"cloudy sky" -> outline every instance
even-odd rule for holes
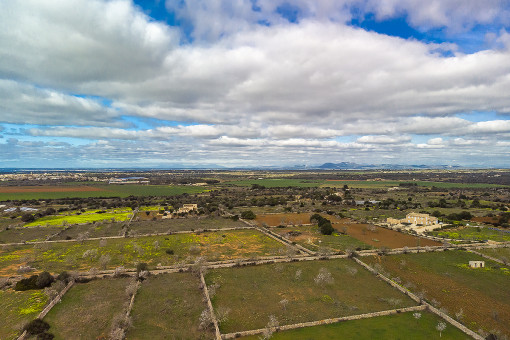
[[[227,166],[314,165],[330,162],[448,165],[510,167],[510,0],[166,0],[129,1],[125,0],[0,0],[0,167],[118,167]]]

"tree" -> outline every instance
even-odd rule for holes
[[[417,323],[419,322],[417,321],[421,318],[422,314],[418,312],[414,312],[416,313],[413,313],[413,317],[415,318]]]
[[[27,213],[26,213],[21,216],[21,220],[26,223],[32,222],[36,220],[35,219],[34,215]]]
[[[256,218],[256,215],[252,212],[254,211],[248,210],[247,211],[243,211],[241,214],[241,218],[244,219],[248,219],[252,220]]]
[[[446,328],[446,324],[443,322],[439,322],[436,327],[436,328],[439,332],[440,334],[440,338],[442,335],[442,330],[443,332]]]

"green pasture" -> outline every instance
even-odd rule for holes
[[[226,185],[231,185],[245,187],[251,187],[254,183],[269,188],[276,187],[318,187],[324,183],[324,181],[320,180],[289,179],[263,179],[243,180],[227,181],[221,184]]]
[[[278,255],[285,248],[281,243],[253,229],[220,232],[209,232],[197,234],[189,233],[164,236],[150,236],[134,238],[122,238],[76,242],[59,242],[31,245],[9,246],[0,249],[0,276],[14,275],[19,265],[26,264],[38,269],[56,273],[66,270],[88,271],[92,268],[103,269],[113,269],[119,266],[134,268],[138,262],[146,262],[153,269],[157,264],[170,265],[182,262],[187,263],[193,262],[196,256],[204,256],[209,260],[213,261],[237,258],[250,258],[260,256]],[[171,250],[174,254],[169,254],[166,250]]]
[[[211,270],[206,276],[206,284],[214,289],[212,302],[216,311],[229,309],[228,318],[220,323],[220,330],[225,333],[264,328],[268,322],[270,315],[275,316],[281,325],[359,314],[376,311],[412,306],[414,302],[374,276],[350,259],[296,262],[248,267]],[[322,270],[330,274],[331,279],[315,281]]]
[[[359,188],[380,188],[399,187],[399,183],[414,183],[418,186],[425,187],[433,187],[449,189],[450,188],[464,188],[468,189],[473,188],[487,188],[506,187],[510,187],[509,185],[502,185],[482,183],[458,183],[444,182],[422,181],[393,181],[389,180],[379,181],[355,180],[342,180],[340,181],[324,181],[321,186],[324,187],[342,187],[346,184],[348,187]],[[403,191],[407,187],[402,187]]]
[[[505,263],[510,264],[510,247],[506,247],[508,248],[495,248],[491,249],[491,248],[482,249],[478,250],[479,252],[490,256],[498,259],[504,262]]]
[[[486,227],[462,227],[454,229],[447,229],[440,231],[434,231],[430,233],[435,236],[453,239],[457,240],[461,240],[484,241],[489,240],[501,242],[506,242],[510,241],[510,233],[507,232],[490,229]]]
[[[412,339],[417,340],[443,339],[447,340],[468,339],[472,339],[455,327],[447,323],[446,329],[440,335],[436,328],[439,323],[446,322],[434,314],[424,311],[419,312],[410,312],[386,316],[374,317],[366,319],[348,321],[325,325],[304,328],[274,333],[271,339],[276,340],[306,340],[351,339],[366,340],[381,339],[404,340]],[[261,336],[251,336],[241,338],[244,340],[259,340]],[[419,319],[414,317],[414,313],[419,313]]]
[[[125,221],[130,219],[132,215],[132,212],[110,212],[102,213],[87,212],[77,215],[57,215],[45,216],[40,218],[33,222],[25,224],[24,227],[41,226],[63,226],[73,224],[83,224],[97,222],[108,221]]]
[[[122,314],[123,306],[127,303],[129,298],[125,292],[126,287],[131,279],[127,278],[121,279],[102,279],[96,280],[86,283],[80,283],[76,284],[65,294],[60,303],[56,304],[50,311],[44,319],[50,326],[49,333],[55,334],[55,340],[80,339],[107,339],[111,328],[112,319],[116,316]]]
[[[186,193],[191,194],[201,193],[207,190],[205,187],[183,186],[153,185],[136,185],[132,184],[124,185],[104,185],[89,185],[92,187],[101,189],[101,191],[86,191],[64,192],[52,192],[50,186],[48,192],[40,192],[0,193],[0,201],[15,200],[48,199],[76,198],[103,197],[117,197],[140,196],[174,196]]]
[[[207,307],[203,299],[203,294],[199,286],[199,278],[189,273],[173,273],[153,276],[144,281],[137,294],[131,314],[133,325],[127,333],[126,339],[210,339],[214,337],[212,332],[199,329],[199,319],[201,314]]]
[[[47,237],[53,235],[62,230],[62,228],[58,227],[36,227],[32,228],[26,228],[2,230],[0,232],[0,244],[4,243],[34,242],[37,241],[45,241]]]
[[[476,331],[481,328],[487,331],[498,330],[507,336],[510,335],[510,324],[503,320],[510,320],[510,269],[473,253],[459,250],[460,251],[451,251],[394,255],[379,257],[368,257],[361,259],[391,278],[396,278],[415,292],[423,292],[427,300],[439,307],[444,308],[452,317],[461,311],[461,319],[466,326]],[[485,260],[485,268],[470,268],[468,262],[473,260]]]
[[[0,339],[10,340],[15,339],[22,333],[20,331],[24,325],[35,318],[42,311],[48,300],[48,299],[42,290],[17,291],[0,289]]]
[[[170,219],[158,219],[154,221],[148,220],[135,221],[136,217],[130,225],[130,235],[136,235],[154,233],[161,233],[179,231],[186,231],[209,230],[221,228],[225,228],[246,227],[246,224],[240,221],[235,221],[229,218],[208,216],[206,217],[193,217]]]

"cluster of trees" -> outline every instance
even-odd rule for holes
[[[28,278],[23,279],[17,282],[15,286],[15,291],[22,291],[36,289],[42,289],[50,286],[54,282],[54,278],[50,273],[45,271],[38,275],[33,275]]]
[[[310,222],[315,223],[317,223],[321,234],[326,235],[331,235],[335,229],[332,226],[331,221],[327,219],[316,213],[317,214],[313,214],[310,218]]]

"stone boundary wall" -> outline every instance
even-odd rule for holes
[[[61,301],[61,299],[68,290],[75,284],[75,280],[71,280],[67,285],[50,303],[38,314],[37,318],[39,319],[43,319],[47,314],[55,305]],[[19,340],[23,340],[27,339],[27,335],[28,335],[27,331],[25,331],[16,339]]]
[[[203,291],[213,324],[214,324],[215,332],[215,339],[217,340],[221,340],[222,338],[219,328],[218,322],[216,317],[214,311],[210,298],[210,296],[208,290],[202,271],[200,271],[200,279]]]
[[[501,264],[504,264],[504,262],[499,259],[493,257],[479,252],[474,250],[469,250],[469,252],[473,253],[485,258]]]
[[[425,308],[431,312],[439,316],[452,325],[456,327],[466,334],[477,340],[483,340],[484,338],[479,335],[462,324],[436,308],[430,304],[424,301],[417,296],[388,278],[378,272],[360,260],[356,258],[354,258],[355,261],[371,272],[376,275],[384,281],[405,294],[409,296],[414,300],[420,303]]]
[[[375,317],[381,316],[392,315],[399,313],[411,312],[416,311],[422,311],[426,309],[426,306],[420,305],[421,306],[416,306],[398,309],[389,310],[362,314],[342,317],[327,319],[316,321],[293,324],[280,326],[273,329],[276,332],[321,325],[325,325],[335,323],[346,321],[356,320]],[[265,328],[262,329],[258,329],[225,334],[222,335],[221,339],[232,339],[243,336],[262,334],[265,330]]]

